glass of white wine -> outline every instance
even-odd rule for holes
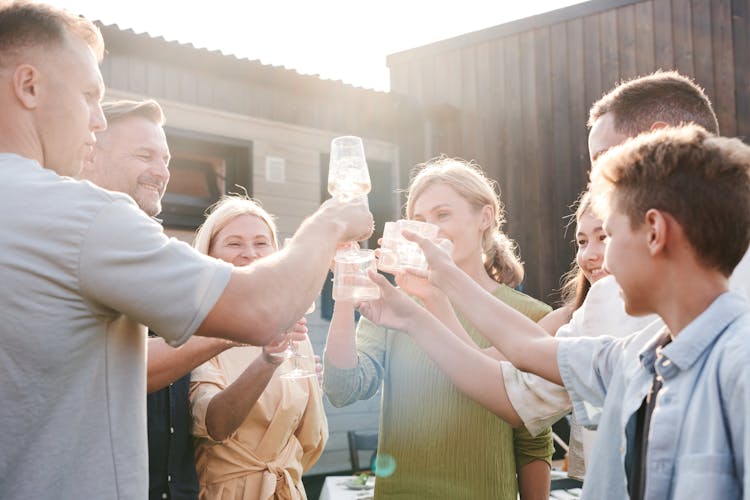
[[[331,146],[328,181],[328,192],[334,197],[341,197],[349,199],[361,196],[366,196],[371,190],[371,183],[365,156],[362,138],[355,136],[343,136],[332,139]]]

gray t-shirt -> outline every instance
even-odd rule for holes
[[[175,346],[187,340],[207,316],[229,281],[231,266],[194,252],[188,245],[165,236],[160,226],[148,217],[125,195],[102,190],[87,182],[62,177],[32,161],[13,154],[0,154],[0,346],[0,496],[4,499],[59,498],[63,499],[100,498],[146,499],[148,478],[146,434],[146,329],[141,324],[148,325]]]

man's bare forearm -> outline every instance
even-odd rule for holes
[[[151,393],[162,389],[190,372],[197,367],[231,346],[232,344],[226,340],[202,337],[193,337],[180,347],[174,348],[168,345],[163,339],[151,336],[148,340],[147,359],[147,393]]]
[[[302,316],[320,292],[337,245],[344,230],[337,222],[313,216],[301,226],[289,245],[280,251],[245,267],[233,269],[230,281],[222,295],[197,332],[198,335],[215,336],[255,345],[264,345],[271,341],[276,334],[287,329]]]

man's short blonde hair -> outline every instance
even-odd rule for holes
[[[91,49],[100,63],[103,58],[104,52],[104,42],[99,28],[90,21],[82,17],[74,15],[65,10],[40,3],[23,0],[8,1],[0,0],[0,66],[7,64],[12,57],[23,49],[55,46],[63,44],[68,36],[76,37],[84,41]]]
[[[108,124],[111,124],[119,120],[134,116],[143,117],[153,122],[158,125],[163,126],[165,122],[165,117],[161,107],[155,100],[148,99],[143,101],[127,100],[120,100],[106,101],[102,103],[102,109]]]
[[[606,216],[606,209],[614,209],[628,216],[633,229],[641,226],[648,210],[655,209],[669,214],[678,222],[699,259],[729,276],[746,252],[750,243],[750,147],[738,139],[714,136],[696,124],[683,127],[663,129],[641,135],[609,150],[597,162],[591,173],[591,189],[596,211]]]

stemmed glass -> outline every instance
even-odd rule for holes
[[[362,197],[367,205],[367,195],[371,190],[371,183],[363,145],[362,138],[355,136],[342,136],[334,138],[331,142],[331,147],[328,178],[328,192],[333,198],[352,199],[358,197]],[[339,249],[337,254],[350,252],[359,250],[359,245],[355,242],[351,242],[345,247]]]
[[[331,143],[331,148],[328,181],[328,191],[333,197],[352,198],[360,196],[366,196],[371,190],[371,182],[365,157],[362,139],[356,136],[344,136],[334,138]]]
[[[316,373],[300,366],[300,359],[308,359],[311,357],[299,353],[297,349],[297,343],[291,340],[291,336],[287,338],[287,347],[281,354],[288,359],[292,359],[293,367],[291,370],[280,375],[280,378],[289,379],[298,379],[315,377]],[[315,311],[315,304],[314,301],[305,314],[310,314]]]
[[[287,333],[287,345],[285,350],[278,353],[274,353],[273,355],[282,357],[293,360],[293,368],[289,371],[280,375],[280,378],[291,379],[296,379],[307,378],[316,376],[316,373],[307,369],[300,367],[300,359],[308,359],[311,357],[300,353],[299,353],[295,342],[291,340],[291,336]],[[315,311],[315,303],[314,301],[305,313],[305,315],[309,315]],[[292,238],[286,238],[284,241],[284,246],[287,246],[290,242]]]

